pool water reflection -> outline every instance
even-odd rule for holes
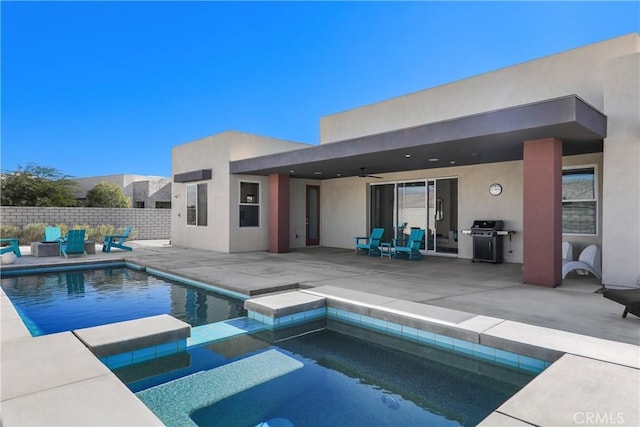
[[[121,267],[115,268],[48,273],[2,278],[2,287],[33,336],[43,335],[163,314],[169,314],[194,326],[216,322],[246,315],[242,301],[150,275],[144,272]]]

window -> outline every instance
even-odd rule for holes
[[[202,226],[207,226],[207,183],[200,184],[187,185],[187,225]]]
[[[155,204],[155,208],[158,209],[171,209],[171,202],[156,201]]]
[[[145,208],[145,202],[143,201],[135,201],[134,204],[134,208]]]
[[[570,168],[563,170],[562,185],[562,197],[563,233],[570,234],[582,234],[593,235],[597,234],[597,199],[596,176],[595,167],[580,167],[578,168]]]
[[[259,183],[253,182],[241,182],[240,185],[239,227],[260,227],[260,194]]]

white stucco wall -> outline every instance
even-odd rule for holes
[[[576,94],[599,110],[604,111],[603,90],[605,78],[608,74],[611,59],[637,52],[640,48],[639,34],[631,34],[519,64],[469,78],[343,112],[321,118],[320,127],[320,143],[328,143],[465,116],[572,94]]]
[[[522,262],[522,207],[523,203],[522,192],[523,182],[521,161],[480,165],[434,169],[380,175],[383,179],[359,178],[351,178],[327,180],[323,181],[321,191],[322,206],[329,207],[322,210],[321,241],[323,246],[350,248],[354,247],[353,236],[364,236],[369,234],[367,194],[369,190],[369,183],[381,184],[386,182],[419,180],[437,178],[458,178],[458,224],[460,230],[470,228],[475,219],[492,219],[503,220],[505,229],[516,231],[511,243],[512,253],[509,253],[509,239],[504,240],[505,246],[504,257],[506,262]],[[472,238],[460,234],[458,242],[459,258],[473,258]],[[489,195],[489,186],[495,182],[502,183],[503,193],[498,197]]]
[[[269,204],[268,177],[239,175],[230,175],[228,162],[242,159],[302,148],[308,145],[233,131],[228,131],[174,147],[172,151],[172,171],[174,175],[201,169],[212,169],[212,179],[206,181],[208,193],[208,212],[207,226],[186,226],[186,184],[196,184],[200,182],[180,183],[173,183],[172,190],[174,196],[172,206],[172,245],[227,252],[259,251],[268,249],[268,220]],[[239,190],[241,181],[260,182],[260,227],[239,228]]]
[[[640,286],[640,53],[620,57],[611,62],[608,70],[604,103],[608,121],[608,135],[604,143],[603,241],[603,283],[628,286]]]
[[[172,187],[173,200],[172,207],[172,236],[171,240],[173,245],[201,249],[207,249],[225,252],[229,252],[229,211],[228,207],[230,182],[229,165],[230,148],[232,134],[226,132],[175,147],[172,151],[172,171],[174,175],[202,169],[212,169],[212,176],[210,180],[185,183],[179,183],[173,182]],[[197,184],[206,181],[208,191],[207,226],[186,226],[186,188],[188,184]]]

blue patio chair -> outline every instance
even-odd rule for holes
[[[425,230],[421,229],[412,229],[408,240],[406,241],[406,245],[402,246],[397,238],[393,240],[394,257],[406,257],[411,260],[417,259],[421,259],[422,255],[420,251],[421,246],[424,238]]]
[[[131,229],[132,228],[129,226],[125,228],[123,233],[119,235],[105,235],[104,238],[102,252],[110,252],[111,248],[113,247],[125,250],[132,251],[131,247],[124,245],[125,242],[129,236]]]
[[[85,229],[81,229],[77,230],[69,230],[65,241],[59,241],[60,249],[60,255],[66,258],[70,255],[87,255],[84,248],[85,234]]]
[[[61,240],[65,240],[64,239],[61,234],[61,230],[60,227],[54,226],[47,226],[45,229],[43,243],[57,243]]]
[[[359,250],[363,250],[367,252],[371,256],[379,256],[381,252],[380,253],[380,248],[382,237],[384,233],[384,228],[374,228],[371,233],[370,237],[354,237],[355,241],[355,254]]]
[[[19,246],[19,238],[2,238],[0,241],[1,245],[7,244],[7,246],[2,246],[0,249],[0,255],[5,253],[12,252],[17,256],[15,257],[21,257],[21,254]]]

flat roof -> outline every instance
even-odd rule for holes
[[[563,140],[563,155],[571,155],[598,152],[602,152],[607,129],[607,117],[575,94],[561,97],[397,130],[280,153],[230,162],[230,173],[254,175],[287,174],[294,178],[327,179],[362,175],[363,171],[367,174],[374,174],[518,160],[523,160],[523,141],[554,137]]]

